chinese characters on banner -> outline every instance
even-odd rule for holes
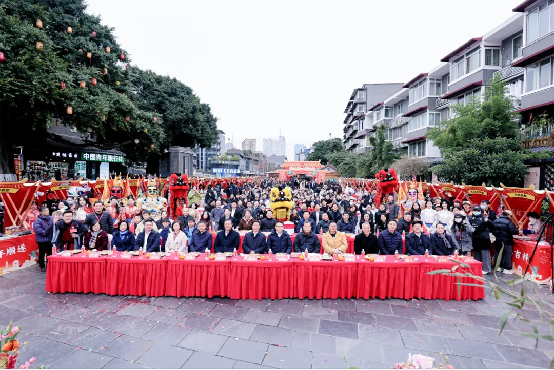
[[[526,274],[525,278],[539,284],[550,284],[551,280],[550,246],[546,243],[540,242],[536,252],[532,259],[528,270]],[[514,273],[522,277],[528,264],[537,241],[530,241],[514,240],[512,260],[512,269]]]
[[[37,246],[34,234],[26,235],[0,240],[0,271],[5,272],[17,270],[16,269],[30,266],[36,263],[37,252]]]
[[[81,160],[86,161],[96,161],[105,162],[120,163],[124,163],[124,157],[121,155],[102,154],[90,153],[82,153],[81,156]]]
[[[21,156],[19,155],[15,155],[14,158],[14,162],[15,170],[17,178],[17,181],[21,181],[22,175],[22,163]]]

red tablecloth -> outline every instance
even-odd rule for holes
[[[231,261],[229,285],[229,297],[233,299],[260,299],[264,298],[279,299],[295,297],[294,291],[295,281],[293,264],[292,259],[288,261],[277,261],[275,257],[271,261],[267,260],[263,261],[246,261],[239,257]]]
[[[460,285],[460,294],[458,294],[458,282],[474,284],[479,284],[478,280],[471,278],[460,278],[441,274],[435,275],[429,275],[428,272],[444,269],[450,269],[456,264],[450,261],[446,262],[438,262],[433,259],[425,260],[424,256],[419,258],[422,258],[421,265],[421,274],[418,297],[426,299],[439,299],[450,300],[471,299],[475,300],[485,297],[484,287],[477,287]],[[473,275],[482,277],[482,263],[478,261],[474,261],[465,264],[470,265],[469,269]],[[461,272],[468,271],[468,269],[460,267],[456,272]]]
[[[418,296],[418,290],[420,275],[420,262],[404,262],[400,260],[395,260],[393,256],[386,256],[386,262],[377,262],[363,261],[358,264],[357,285],[357,298],[361,298],[368,299],[377,297],[383,299],[390,298],[411,299]]]
[[[100,257],[96,258],[84,257],[80,254],[72,257],[63,257],[59,255],[53,255],[48,257],[48,263],[46,283],[46,291],[53,293],[63,293],[67,292],[80,293],[93,293],[98,294],[105,293],[106,285],[106,257]]]
[[[525,278],[539,284],[550,284],[552,279],[551,272],[551,267],[550,248],[549,244],[545,242],[540,242],[527,271]],[[532,235],[533,241],[515,240],[514,241],[512,256],[512,271],[517,275],[522,276],[526,269],[534,249],[537,244],[536,240],[539,235]]]
[[[194,260],[175,259],[173,256],[168,259],[165,294],[168,296],[183,297],[199,297],[228,296],[228,291],[230,263],[229,259],[223,261],[207,260],[203,253]]]
[[[165,294],[167,263],[167,259],[149,259],[145,257],[121,258],[121,253],[117,253],[116,257],[110,256],[106,258],[107,265],[106,270],[106,294],[113,295],[129,295],[159,297]]]
[[[0,265],[4,268],[4,272],[14,271],[20,268],[27,267],[32,264],[34,264],[36,259],[38,259],[38,247],[35,234],[26,234],[28,235],[10,236],[0,240]]]
[[[356,294],[357,276],[357,268],[358,262],[334,261],[312,261],[300,260],[294,259],[295,296],[301,299],[305,298],[316,299],[329,298],[333,299],[340,298],[350,298]]]

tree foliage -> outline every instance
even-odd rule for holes
[[[441,127],[429,131],[427,135],[440,149],[444,159],[444,163],[432,168],[438,175],[456,183],[480,184],[485,183],[490,186],[499,186],[501,182],[509,186],[520,186],[527,172],[527,167],[523,162],[534,155],[523,150],[518,133],[519,126],[518,117],[513,111],[511,100],[505,93],[505,85],[496,77],[490,81],[485,92],[483,101],[474,100],[465,106],[457,105],[453,107],[454,114],[452,119],[442,123]]]
[[[344,147],[340,138],[334,138],[332,139],[319,141],[313,144],[313,151],[307,156],[306,161],[316,161],[320,160],[323,165],[329,164],[329,155],[335,153],[344,151]]]
[[[81,132],[93,132],[98,146],[108,149],[117,148],[127,153],[130,159],[143,160],[152,155],[163,153],[171,144],[208,146],[217,141],[216,122],[208,105],[202,104],[189,87],[176,80],[130,66],[129,54],[116,42],[113,29],[101,24],[99,17],[87,14],[84,0],[3,0],[0,4],[0,50],[6,58],[0,69],[0,173],[13,173],[13,163],[9,151],[13,145],[41,145],[48,136],[48,129],[55,118]],[[43,28],[36,27],[37,19],[42,20]],[[72,107],[73,114],[67,114],[67,107]],[[43,48],[36,48],[37,42],[42,43]],[[79,87],[82,80],[86,87]],[[22,131],[31,135],[21,135]]]
[[[397,174],[400,179],[410,180],[414,177],[423,176],[429,174],[431,165],[420,158],[414,157],[408,157],[406,154],[399,159],[390,166],[395,169]]]

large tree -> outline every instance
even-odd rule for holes
[[[140,88],[146,96],[145,90],[157,88],[152,82],[140,83],[135,75],[147,77],[138,70],[130,67],[129,55],[115,40],[112,29],[101,24],[99,18],[85,13],[86,7],[84,0],[3,0],[0,6],[0,52],[4,53],[5,59],[0,68],[0,173],[13,173],[13,162],[10,152],[13,145],[40,145],[48,135],[48,129],[54,118],[82,132],[95,133],[98,147],[117,148],[127,152],[129,160],[143,160],[161,153],[176,140],[186,143],[198,143],[207,146],[216,141],[215,119],[211,114],[209,106],[203,104],[191,93],[178,99],[170,98],[176,119],[165,111],[161,112],[140,101],[135,95]],[[168,96],[167,90],[157,96],[155,90],[146,97],[160,100]],[[181,126],[174,123],[182,118],[183,110],[195,119],[182,120]],[[170,126],[165,125],[164,118],[174,118]],[[199,126],[195,129],[190,128],[191,122]],[[191,90],[181,84],[181,91]],[[42,28],[37,25],[37,20],[41,20]],[[72,107],[72,114],[68,114],[68,107]],[[42,47],[37,48],[37,42],[42,43]]]
[[[444,159],[444,163],[432,168],[438,175],[456,183],[480,184],[485,183],[490,186],[499,186],[501,182],[509,186],[520,186],[527,172],[527,167],[523,162],[534,155],[523,150],[518,132],[519,127],[518,116],[514,114],[511,100],[505,93],[505,86],[500,78],[496,77],[488,82],[483,101],[475,100],[466,105],[457,105],[453,107],[454,117],[442,123],[441,127],[429,131],[427,135],[440,149]]]
[[[371,151],[360,156],[358,166],[358,177],[373,178],[376,173],[382,169],[391,167],[390,166],[398,157],[394,150],[391,142],[386,139],[386,125],[382,125],[377,128],[374,136],[370,137],[369,142],[371,147]]]
[[[333,139],[318,141],[313,144],[313,151],[307,156],[306,160],[311,161],[315,161],[320,160],[324,165],[329,163],[329,155],[334,153],[341,152],[345,152],[342,142],[340,138],[333,138]]]

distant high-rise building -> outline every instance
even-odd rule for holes
[[[269,156],[286,156],[285,151],[286,153],[286,142],[284,136],[280,136],[276,139],[265,138],[263,142],[263,151],[264,155]]]
[[[196,170],[202,172],[206,173],[210,172],[212,158],[221,155],[224,150],[225,138],[225,133],[221,130],[217,131],[219,138],[219,140],[213,145],[209,148],[202,148],[197,144],[195,148],[196,160]]]
[[[252,152],[255,152],[256,150],[256,139],[244,139],[242,143],[242,150],[248,150]]]
[[[233,143],[231,142],[227,142],[225,145],[225,152],[226,152],[231,149],[233,149]]]
[[[294,147],[294,153],[295,157],[304,147],[305,149],[305,145],[303,144],[295,144]]]

